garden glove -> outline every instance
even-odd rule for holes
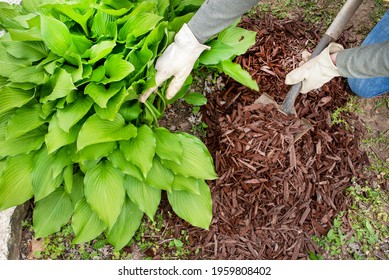
[[[332,61],[330,55],[338,52],[344,49],[342,45],[335,43],[330,43],[328,47],[323,50],[319,55],[309,60],[305,63],[299,67],[295,69],[286,75],[285,83],[288,85],[298,84],[296,83],[302,82],[302,87],[300,91],[302,93],[306,93],[314,89],[320,88],[324,84],[329,81],[334,77],[341,76],[337,68]]]
[[[174,76],[168,87],[166,95],[167,99],[172,99],[181,88],[192,70],[197,59],[204,50],[209,50],[210,47],[199,43],[198,41],[186,24],[184,24],[180,31],[175,35],[174,42],[170,44],[157,61],[155,67],[157,71],[156,76],[156,86],[148,90],[139,97],[139,101],[144,103],[151,94],[165,81]]]

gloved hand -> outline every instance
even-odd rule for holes
[[[156,86],[148,90],[139,97],[139,102],[145,102],[150,95],[165,81],[174,76],[168,87],[166,97],[169,99],[173,98],[180,89],[191,72],[196,61],[202,52],[210,49],[210,47],[199,43],[187,25],[185,24],[175,36],[174,43],[170,44],[157,61],[155,67],[157,71],[156,78]]]
[[[340,76],[337,68],[332,61],[330,56],[344,49],[342,45],[335,43],[330,43],[328,47],[323,50],[319,55],[309,60],[305,63],[299,67],[295,69],[286,75],[285,83],[288,85],[298,84],[296,83],[302,82],[302,87],[300,91],[302,93],[306,93],[314,89],[320,88],[321,86],[335,77]]]

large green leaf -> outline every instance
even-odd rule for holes
[[[55,100],[59,98],[65,97],[71,93],[72,91],[76,90],[76,88],[73,82],[71,74],[70,74],[66,71],[62,69],[59,69],[58,72],[53,77],[55,85],[52,92],[47,96],[41,98],[40,102],[45,103],[48,101]]]
[[[173,191],[168,193],[168,200],[174,211],[178,216],[184,219],[193,225],[206,229],[208,229],[210,225],[212,218],[212,200],[210,191],[208,185],[203,181],[199,179],[199,190],[200,194],[195,194],[190,192],[184,191]]]
[[[75,233],[76,237],[74,238],[72,243],[76,244],[79,243],[87,242],[98,236],[106,229],[106,225],[104,223],[91,208],[84,198],[76,204],[73,217],[72,218],[72,227]]]
[[[92,33],[94,37],[98,38],[103,37],[107,37],[114,38],[116,34],[117,30],[116,31],[117,27],[115,21],[115,16],[109,14],[101,11],[97,11],[97,12],[93,18],[93,22],[91,28]]]
[[[93,82],[90,82],[85,89],[85,93],[89,95],[101,108],[106,108],[109,100],[111,98],[115,95],[120,92],[124,85],[122,82],[111,83],[108,88],[102,84],[97,84]]]
[[[71,145],[70,148],[70,155],[73,161],[81,164],[82,163],[86,161],[92,161],[99,160],[104,157],[108,157],[116,148],[117,146],[117,142],[107,142],[103,143],[100,143],[87,146],[81,150],[78,151],[76,145]]]
[[[84,198],[84,177],[82,173],[80,172],[78,172],[73,175],[72,184],[72,188],[70,193],[69,193],[72,203],[74,209],[75,207],[75,206],[78,202]]]
[[[123,59],[122,55],[118,54],[111,54],[107,59],[104,64],[105,68],[106,80],[105,78],[104,83],[108,83],[118,81],[120,81],[129,75],[135,69],[133,65],[129,62],[124,60]]]
[[[115,168],[117,168],[121,170],[124,174],[132,176],[141,181],[145,180],[144,179],[143,175],[139,168],[125,158],[121,150],[120,149],[116,149],[112,151],[112,152],[108,157],[108,158]]]
[[[63,188],[58,188],[58,189],[43,199],[37,202],[33,214],[33,224],[36,238],[43,237],[56,232],[60,230],[60,228],[68,222],[73,212],[73,209],[70,197],[67,193]]]
[[[7,126],[6,135],[7,140],[16,138],[41,126],[45,121],[40,117],[41,109],[41,104],[36,104],[32,106],[24,106],[21,108],[17,109],[13,115],[10,119]]]
[[[214,168],[213,160],[208,150],[204,144],[197,138],[191,135],[184,133],[179,134],[179,138],[183,146],[183,155],[181,165],[169,160],[162,160],[163,165],[171,169],[175,174],[182,175],[186,177],[191,177],[211,180],[217,178]]]
[[[235,55],[235,49],[231,46],[224,43],[218,40],[212,40],[208,45],[212,48],[208,51],[206,51],[202,53],[199,59],[199,62],[204,65],[214,65],[219,63],[230,58]]]
[[[256,32],[250,31],[239,27],[231,26],[223,31],[218,35],[218,39],[225,44],[226,44],[234,48],[235,52],[235,55],[240,55],[246,53],[249,48],[253,45],[255,44],[256,38]]]
[[[44,142],[44,138],[47,128],[42,126],[27,133],[17,138],[6,140],[6,124],[0,124],[0,158],[4,156],[12,156],[20,154],[26,154],[32,151],[38,150]]]
[[[143,213],[128,197],[123,206],[121,213],[118,218],[112,229],[108,231],[107,236],[108,241],[115,247],[115,250],[121,250],[131,239],[134,235],[142,221]]]
[[[48,51],[43,42],[32,42],[14,41],[10,41],[8,42],[4,42],[4,44],[8,53],[17,58],[18,58],[29,61],[34,62],[47,57],[48,53]]]
[[[181,175],[175,175],[173,185],[173,190],[187,191],[195,194],[199,194],[199,180],[195,178],[191,177],[185,177]]]
[[[180,165],[183,154],[183,147],[178,135],[179,134],[172,133],[166,129],[161,127],[154,130],[156,138],[156,154],[162,159],[170,160],[175,162]]]
[[[258,85],[255,80],[253,80],[249,73],[247,71],[243,70],[241,66],[238,64],[228,60],[224,61],[219,64],[222,71],[231,77],[238,82],[254,90],[259,91],[259,89]]]
[[[77,146],[78,150],[82,150],[84,147],[95,144],[115,141],[126,140],[136,136],[137,131],[135,126],[131,124],[127,125],[121,115],[117,114],[114,121],[104,120],[100,118],[96,115],[91,116],[83,125],[79,133],[77,142]]]
[[[32,175],[32,179],[34,194],[34,198],[36,202],[46,197],[51,193],[55,191],[61,184],[63,180],[62,173],[54,177],[54,169],[55,165],[54,164],[56,159],[54,153],[49,155],[46,148],[42,148],[35,156],[33,166]],[[68,164],[66,161],[64,165]]]
[[[72,44],[71,39],[70,32],[67,26],[62,22],[54,18],[49,17],[41,15],[41,32],[42,38],[48,48],[53,52],[58,55],[63,56],[67,51]]]
[[[110,40],[106,40],[102,41],[97,44],[93,45],[90,51],[90,58],[89,63],[92,64],[96,63],[96,62],[105,57],[109,55],[112,51],[116,44],[114,41]]]
[[[137,135],[129,141],[120,141],[120,148],[124,155],[127,160],[133,163],[140,168],[145,178],[151,168],[153,163],[152,163],[156,148],[156,140],[153,132],[149,126],[144,125],[137,129]]]
[[[9,157],[3,162],[4,166],[4,170],[0,174],[0,211],[8,208],[14,206],[19,205],[30,199],[33,195],[33,191],[31,173],[32,169],[33,157],[33,153],[25,155],[20,155],[13,157]]]
[[[90,205],[94,212],[96,212],[100,219],[110,228],[114,225],[121,211],[124,201],[125,196],[124,179],[124,175],[120,170],[113,167],[111,163],[107,161],[104,161],[87,171],[84,182],[85,182],[85,196],[87,201]]]
[[[9,87],[2,87],[1,89],[0,100],[0,114],[1,114],[10,110],[14,108],[18,108],[24,105],[30,101],[33,97],[34,95],[32,92],[18,89]]]
[[[78,134],[81,128],[81,124],[78,124],[70,129],[69,132],[66,132],[60,128],[59,123],[57,116],[53,116],[51,120],[49,125],[48,132],[45,136],[45,142],[49,153],[51,153],[57,150],[62,147],[72,143],[76,141],[77,139]]]
[[[29,66],[31,67],[27,67],[19,69],[15,71],[9,76],[9,80],[15,83],[23,83],[27,82],[39,85],[45,84],[49,79],[49,75],[48,74],[43,67],[38,66]]]
[[[96,104],[95,104],[94,108],[96,113],[101,119],[105,119],[113,121],[115,117],[119,111],[123,103],[126,99],[128,95],[129,94],[127,90],[123,87],[119,92],[108,101],[107,106],[106,108],[102,108]]]
[[[141,13],[135,16],[130,17],[126,22],[119,32],[119,39],[120,41],[124,41],[126,40],[128,36],[138,37],[145,34],[150,31],[154,29],[162,18],[161,16],[151,13],[146,12],[148,13]]]
[[[168,191],[171,191],[174,179],[174,175],[171,171],[171,170],[163,166],[158,157],[154,157],[152,166],[147,175],[145,182],[149,185],[155,188]]]
[[[76,101],[68,105],[63,109],[57,110],[57,117],[60,128],[66,132],[69,132],[70,128],[71,128],[86,115],[92,106],[93,105],[93,101],[90,97],[86,96],[79,96]]]
[[[152,220],[153,220],[158,207],[161,200],[161,190],[154,188],[139,180],[131,176],[126,176],[125,182],[125,186],[127,194],[130,198],[139,208],[142,211]]]

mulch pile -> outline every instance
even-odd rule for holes
[[[332,125],[330,114],[346,103],[350,96],[350,91],[342,78],[337,78],[316,91],[298,97],[296,103],[297,117],[285,116],[270,105],[253,104],[260,95],[231,80],[227,82],[224,90],[207,97],[209,102],[203,112],[205,121],[209,126],[206,143],[214,158],[219,179],[210,183],[214,206],[214,218],[209,231],[193,228],[189,229],[192,251],[202,249],[194,258],[199,259],[306,259],[308,252],[320,252],[311,239],[312,235],[323,235],[329,230],[335,215],[346,207],[347,201],[343,191],[350,185],[351,178],[364,178],[363,169],[368,163],[367,155],[359,149],[359,140],[364,130],[363,125],[352,113],[345,116],[353,125],[347,128],[343,125]],[[289,88],[284,83],[285,75],[298,64],[302,52],[306,47],[309,51],[319,39],[319,28],[296,20],[279,20],[266,15],[263,19],[243,19],[241,26],[258,32],[257,43],[244,55],[236,59],[256,80],[260,87],[260,92],[269,94],[281,105]],[[347,46],[345,35],[340,42]]]

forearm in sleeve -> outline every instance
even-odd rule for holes
[[[344,77],[351,78],[365,78],[378,77],[389,76],[389,40],[382,43],[363,46],[358,47],[344,50],[338,53],[336,60],[336,64],[338,68],[339,73]]]
[[[206,0],[200,8],[189,22],[188,25],[190,29],[199,42],[203,43],[230,25],[241,16],[260,1],[258,0]]]

